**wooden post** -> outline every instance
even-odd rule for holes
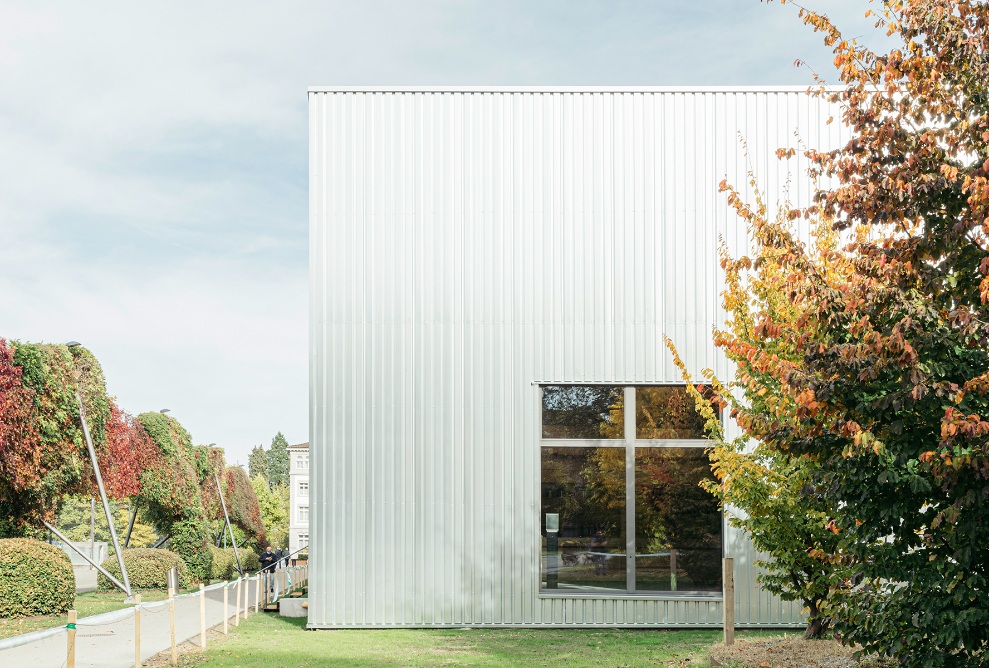
[[[207,629],[206,624],[205,593],[205,585],[201,583],[199,584],[200,592],[200,632],[200,643],[202,648],[206,649],[206,633]]]
[[[670,548],[670,569],[671,591],[677,591],[678,584],[677,581],[677,552],[676,548]]]
[[[259,572],[257,576],[256,585],[255,612],[258,613],[260,612],[261,598],[261,593],[262,577]]]
[[[66,668],[75,668],[75,650],[76,632],[77,612],[69,609],[67,623],[67,649]]]
[[[735,609],[735,598],[733,574],[733,558],[723,558],[723,618],[724,640],[725,645],[733,645],[734,641]]]
[[[135,668],[141,668],[142,664],[141,657],[141,597],[138,593],[135,597]]]
[[[238,578],[236,582],[237,588],[235,596],[235,603],[234,626],[239,628],[240,614],[240,604],[242,589],[242,579]]]
[[[175,624],[175,616],[174,597],[175,593],[173,589],[169,588],[168,594],[169,596],[168,602],[169,608],[170,631],[171,645],[171,662],[173,666],[177,665],[177,650]]]
[[[224,580],[223,585],[223,634],[228,634],[228,621],[229,617],[228,608],[228,599],[229,593],[228,586],[228,582]]]
[[[249,607],[250,590],[251,590],[249,578],[244,577],[243,581],[244,587],[244,601],[243,616],[244,620],[248,620],[250,605]]]

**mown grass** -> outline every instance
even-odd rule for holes
[[[464,630],[353,630],[305,631],[305,618],[293,619],[264,614],[253,616],[203,653],[197,650],[183,656],[181,665],[238,668],[289,666],[296,668],[331,666],[354,668],[456,666],[526,666],[580,668],[657,666],[710,667],[707,657],[710,646],[721,639],[721,631],[685,631],[517,629],[507,630],[468,629]]]

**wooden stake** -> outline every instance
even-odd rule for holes
[[[77,612],[69,609],[67,623],[67,651],[66,668],[75,668],[75,650],[76,632]]]
[[[142,664],[141,657],[141,597],[138,593],[135,597],[135,668],[141,668]]]
[[[243,580],[244,588],[244,604],[243,615],[244,621],[248,619],[249,612],[250,584],[250,579],[245,577]]]
[[[206,649],[206,633],[207,629],[206,624],[205,593],[205,586],[201,582],[199,586],[200,590],[200,624],[201,636],[200,640],[201,648]]]
[[[228,606],[228,597],[229,593],[228,586],[228,582],[224,580],[223,587],[223,634],[228,634],[228,621],[229,617]]]
[[[240,604],[242,588],[242,581],[239,577],[236,582],[237,586],[235,597],[235,603],[234,626],[239,628],[240,612]]]
[[[735,596],[733,574],[733,558],[723,558],[723,618],[724,640],[725,645],[733,645],[734,641],[735,609]]]
[[[260,574],[257,575],[256,586],[255,611],[256,613],[260,612],[261,598],[261,590],[262,578]]]
[[[171,662],[173,666],[177,665],[177,650],[175,624],[175,613],[174,598],[175,592],[170,587],[168,592],[169,596],[168,602],[169,606],[170,632],[171,644]]]

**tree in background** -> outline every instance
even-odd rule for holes
[[[278,432],[272,440],[270,448],[267,454],[268,462],[268,472],[267,477],[269,482],[273,485],[289,485],[290,461],[289,454],[287,449],[289,444],[281,432]]]
[[[224,476],[226,502],[229,510],[231,523],[242,530],[254,548],[260,548],[262,552],[266,546],[267,540],[266,530],[263,520],[259,501],[251,480],[241,466],[228,466],[226,470]]]
[[[138,415],[137,419],[155,444],[165,465],[145,470],[141,476],[141,490],[138,499],[148,518],[161,534],[168,537],[172,547],[184,560],[192,577],[199,581],[210,581],[212,567],[212,554],[210,550],[209,510],[203,504],[203,488],[213,469],[209,449],[197,449],[192,445],[190,435],[177,420],[161,413],[151,412]]]
[[[92,515],[91,496],[70,496],[65,501],[59,513],[56,525],[65,536],[75,542],[85,542],[90,540],[91,517],[95,517],[95,540],[99,542],[107,542],[111,540],[107,523],[98,499],[96,501],[96,513]],[[158,541],[158,535],[153,526],[146,521],[139,513],[135,522],[130,542],[130,547],[151,547]],[[133,501],[109,501],[114,518],[115,526],[121,539],[124,528],[128,526]]]
[[[21,513],[15,513],[19,498],[24,491],[37,482],[41,450],[40,435],[32,416],[34,391],[22,384],[23,369],[15,363],[13,350],[4,339],[0,339],[0,514],[0,536],[14,536],[25,529]]]
[[[253,448],[250,454],[248,464],[249,472],[249,476],[252,480],[255,476],[261,475],[267,478],[269,464],[267,454],[262,445],[258,445]]]
[[[134,418],[119,408],[106,391],[104,374],[96,358],[84,347],[0,341],[0,536],[46,536],[43,521],[54,522],[67,497],[80,494],[85,500],[98,493],[94,472],[81,429],[79,403],[81,399],[105,487],[122,529],[129,523],[128,511],[141,510],[130,545],[141,545],[150,541],[144,522],[170,541],[172,549],[181,555],[193,577],[208,582],[211,572],[210,523],[223,515],[216,481],[225,487],[232,521],[253,541],[264,542],[264,528],[252,486],[241,469],[228,470],[221,449],[193,445],[189,434],[175,419],[160,413],[145,413]],[[61,521],[67,522],[73,539],[89,537],[88,514],[84,523],[75,500],[62,513]],[[105,517],[97,523],[107,532]]]
[[[266,478],[260,475],[252,478],[251,482],[257,498],[262,521],[267,535],[267,542],[273,546],[287,547],[289,531],[289,490],[288,485],[270,485]]]
[[[53,521],[64,495],[75,492],[83,492],[86,467],[82,432],[79,426],[77,401],[75,396],[76,374],[73,355],[65,345],[29,344],[14,342],[11,356],[7,347],[5,366],[12,364],[20,369],[18,373],[5,372],[8,384],[16,374],[20,379],[21,387],[5,397],[4,402],[8,404],[7,415],[14,416],[13,429],[7,431],[21,440],[5,443],[2,451],[4,476],[0,482],[0,528],[5,536],[43,536],[42,520]],[[102,399],[93,405],[98,389],[91,382],[82,393],[84,402],[89,401],[94,414],[100,415]],[[31,426],[23,423],[25,416]]]

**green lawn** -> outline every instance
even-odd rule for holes
[[[74,607],[79,618],[95,615],[120,609],[134,605],[125,601],[127,595],[117,590],[105,592],[89,592],[77,595]],[[5,638],[33,631],[61,626],[67,624],[67,616],[64,614],[11,619],[0,617],[0,638]],[[136,592],[141,594],[143,603],[167,599],[167,592],[163,590],[147,590]]]
[[[182,665],[239,668],[286,666],[297,668],[332,666],[355,668],[451,666],[541,666],[569,668],[655,666],[708,667],[708,647],[721,639],[721,631],[549,630],[356,630],[306,631],[304,618],[290,619],[268,614],[254,616],[214,644],[205,654],[191,653],[183,656]]]

